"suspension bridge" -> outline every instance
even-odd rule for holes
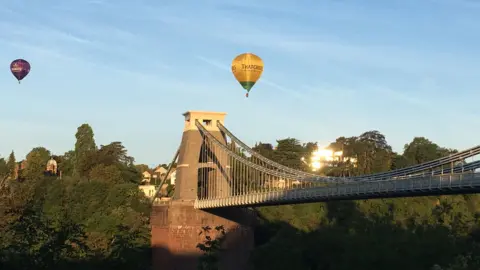
[[[228,232],[222,269],[248,269],[248,258],[253,245],[253,231],[252,226],[256,221],[254,207],[261,206],[363,199],[422,196],[470,193],[480,192],[480,173],[474,173],[480,166],[480,161],[473,161],[476,156],[480,155],[480,146],[475,147],[441,158],[421,164],[387,172],[351,177],[327,177],[293,169],[268,159],[256,152],[233,134],[224,124],[225,113],[190,111],[184,114],[184,128],[181,143],[172,160],[165,177],[170,174],[176,163],[176,184],[173,197],[170,202],[159,204],[155,199],[159,193],[158,189],[153,202],[151,220],[154,269],[196,269],[196,260],[200,254],[196,244],[204,240],[201,233],[204,228],[222,225]],[[192,260],[187,259],[186,254],[196,254]],[[471,158],[472,162],[465,162]]]
[[[480,161],[466,163],[465,160],[480,154],[479,146],[435,160],[418,165],[382,173],[352,177],[327,177],[292,169],[270,160],[257,153],[238,138],[223,125],[225,113],[197,112],[187,112],[185,128],[182,143],[171,164],[177,163],[177,190],[173,199],[182,198],[194,199],[194,208],[201,209],[227,207],[247,207],[341,200],[433,195],[442,194],[474,193],[480,191],[480,174],[475,173],[475,169],[480,168]],[[190,152],[195,144],[197,153]],[[181,190],[188,186],[189,191]],[[183,193],[189,193],[186,198]]]

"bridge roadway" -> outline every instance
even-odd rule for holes
[[[321,187],[276,190],[264,192],[259,192],[222,198],[195,200],[195,208],[200,209],[230,207],[248,207],[274,205],[295,204],[313,202],[321,202],[339,200],[351,200],[381,198],[408,197],[437,195],[458,194],[464,194],[480,192],[480,173],[475,173],[470,172],[466,173],[420,176],[416,176],[400,179],[390,179],[378,181],[368,181],[331,184],[327,186]]]

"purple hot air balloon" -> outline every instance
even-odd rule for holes
[[[23,59],[15,59],[10,65],[10,69],[13,75],[15,76],[19,83],[23,79],[29,74],[31,67],[28,61],[27,61]]]

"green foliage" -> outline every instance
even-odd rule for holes
[[[120,183],[123,181],[122,176],[122,174],[118,167],[114,165],[109,165],[107,166],[103,164],[99,164],[94,167],[93,167],[89,173],[89,179],[93,180],[104,181],[111,183]]]
[[[8,160],[6,164],[8,168],[9,174],[9,178],[11,179],[15,179],[17,178],[16,165],[16,160],[15,156],[14,151],[12,151],[9,156]]]
[[[148,171],[150,170],[148,166],[149,165],[143,164],[138,164],[134,166],[136,167],[136,169],[141,173],[146,172],[144,171]]]
[[[169,197],[173,197],[175,190],[175,185],[169,184],[168,183],[167,190],[167,195],[165,196]]]
[[[421,270],[425,269],[450,270],[480,269],[480,238],[477,233],[480,223],[480,195],[442,196],[368,200],[262,207],[257,210],[262,219],[256,230],[257,245],[252,255],[253,264],[257,270],[268,269],[296,269],[300,270],[323,269],[335,270],[358,269]],[[403,154],[394,153],[383,135],[377,131],[369,131],[357,137],[340,137],[328,147],[334,151],[343,151],[345,157],[357,159],[357,164],[345,161],[330,164],[323,169],[321,173],[334,176],[367,174],[396,169],[424,162],[451,154],[454,150],[443,148],[424,138],[415,138],[406,146]],[[264,155],[279,163],[296,168],[299,155],[306,157],[313,151],[306,144],[301,147],[295,140],[285,139],[276,149],[266,144],[257,144],[256,149]]]
[[[88,175],[88,170],[91,169],[92,163],[91,159],[93,154],[97,149],[94,138],[94,134],[92,128],[87,124],[83,124],[77,129],[77,133],[75,134],[76,140],[75,147],[74,151],[75,155],[74,171],[77,176],[83,177]]]
[[[411,165],[423,163],[432,160],[445,156],[451,153],[453,151],[448,149],[440,147],[438,145],[423,137],[415,137],[411,143],[404,145],[404,151],[403,155],[408,165]]]
[[[148,269],[150,262],[150,233],[149,224],[150,202],[139,190],[137,185],[131,182],[137,181],[138,173],[133,165],[133,158],[127,157],[125,148],[118,141],[96,150],[91,128],[85,124],[78,128],[76,149],[56,158],[65,176],[61,179],[49,178],[44,175],[45,166],[50,156],[50,152],[44,148],[35,148],[27,155],[25,168],[22,174],[25,181],[13,181],[8,185],[0,188],[0,269]],[[0,173],[9,174],[7,163],[2,159],[0,163]],[[85,158],[79,164],[78,159]],[[79,169],[76,174],[73,168]]]
[[[106,165],[110,165],[119,163],[128,166],[133,165],[134,158],[127,155],[127,151],[121,142],[113,142],[107,145],[102,145],[97,153],[96,158],[96,163],[101,163]]]
[[[62,171],[63,174],[66,175],[70,176],[74,174],[75,162],[75,152],[72,150],[67,152],[62,156],[59,156],[58,158],[58,162],[59,170]]]
[[[28,188],[29,182],[18,184],[23,189],[8,190],[12,193],[12,198],[18,196],[25,199],[18,205],[8,205],[3,207],[5,213],[9,213],[9,221],[4,222],[0,239],[2,243],[0,247],[0,260],[11,269],[23,269],[28,266],[34,269],[63,269],[62,266],[70,265],[75,262],[86,266],[93,267],[97,264],[108,269],[119,267],[123,269],[143,269],[148,266],[149,232],[148,224],[149,204],[138,191],[136,185],[126,184],[115,185],[111,183],[94,181],[90,182],[84,182],[74,178],[69,178],[64,180],[44,181]],[[36,195],[23,197],[21,193],[33,191]]]
[[[203,253],[199,259],[198,266],[199,270],[219,270],[219,255],[222,250],[222,243],[224,242],[226,233],[223,224],[214,228],[215,231],[212,234],[212,228],[208,226],[202,227],[202,231],[198,235],[205,235],[205,239],[203,243],[197,244],[197,248],[201,250]]]
[[[272,156],[273,159],[282,164],[291,168],[300,170],[305,168],[305,165],[301,161],[301,157],[305,154],[305,150],[302,144],[296,139],[290,138],[285,139],[277,141],[277,147]]]
[[[21,174],[22,181],[9,181],[9,185],[0,185],[0,269],[148,269],[150,262],[150,232],[149,225],[150,203],[138,189],[142,171],[149,169],[146,165],[134,165],[134,161],[120,141],[96,147],[92,128],[86,123],[77,129],[75,149],[55,158],[63,175],[62,180],[44,177],[45,166],[51,153],[43,147],[34,148],[26,157],[26,167]],[[257,245],[251,256],[256,270],[268,269],[329,270],[359,269],[420,270],[428,269],[447,270],[461,270],[480,269],[480,233],[480,195],[456,195],[320,203],[263,207],[256,209],[262,218],[256,229]],[[404,153],[394,153],[388,144],[384,135],[377,131],[368,131],[359,136],[338,138],[328,146],[332,151],[342,151],[345,159],[329,163],[318,173],[334,176],[350,176],[380,172],[416,164],[451,154],[454,150],[443,148],[425,138],[417,137],[404,147]],[[308,159],[316,147],[315,143],[303,144],[293,138],[278,140],[276,147],[260,142],[254,149],[266,157],[294,169],[309,170],[301,158]],[[224,227],[220,226],[213,229],[205,227],[202,232],[206,239],[196,247],[203,252],[198,269],[217,269],[225,235]],[[11,178],[15,157],[13,151],[8,161],[0,158],[0,180]],[[170,185],[168,191],[170,195],[175,188]],[[228,146],[237,151],[233,143]]]
[[[51,156],[50,151],[43,147],[36,147],[30,151],[27,155],[26,160],[26,166],[22,173],[22,178],[29,180],[39,180],[43,178],[46,165]]]
[[[9,174],[9,168],[5,159],[1,158],[0,159],[0,184],[4,179],[8,178]]]

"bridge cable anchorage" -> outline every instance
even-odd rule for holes
[[[175,162],[176,162],[180,152],[180,146],[179,146],[174,156],[174,157],[168,167],[167,171],[162,180],[154,195],[151,203],[154,204],[155,200],[156,200],[159,193],[160,192],[163,185],[166,181],[173,168]]]
[[[480,145],[461,152],[421,164],[408,167],[387,172],[373,174],[360,176],[339,178],[341,177],[325,177],[326,179],[337,180],[344,179],[348,181],[372,181],[383,180],[381,179],[397,176],[403,176],[407,174],[421,173],[426,169],[439,167],[447,164],[480,154]],[[219,121],[217,121],[217,127],[228,136],[236,143],[246,150],[250,154],[258,158],[270,165],[274,166],[279,169],[289,172],[295,175],[301,175],[313,177],[320,177],[317,175],[292,169],[272,161],[255,152],[252,148],[249,147],[239,139],[231,132]]]

